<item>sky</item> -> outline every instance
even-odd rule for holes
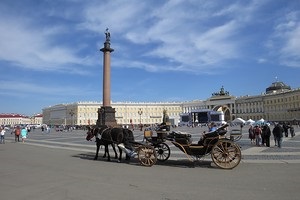
[[[247,95],[261,95],[274,81],[281,81],[295,89],[300,87],[300,4],[298,0],[150,0],[0,0],[0,113],[15,113],[29,115],[41,113],[43,108],[59,104],[86,101],[102,102],[103,54],[100,50],[105,42],[105,31],[108,27],[111,35],[111,46],[114,50],[111,54],[111,102],[178,102],[208,99],[223,86],[224,90],[237,97]]]

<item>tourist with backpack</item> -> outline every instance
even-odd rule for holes
[[[19,126],[17,126],[14,131],[15,135],[15,142],[19,142],[19,141],[21,130]]]

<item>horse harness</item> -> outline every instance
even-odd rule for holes
[[[105,131],[109,131],[107,133],[110,137],[111,138],[106,138],[108,139],[101,137],[101,141],[102,140],[113,143],[115,143],[115,141],[113,141],[112,137],[111,132],[113,128],[108,127],[104,129],[103,129],[100,134],[99,131],[102,129],[99,130],[96,136],[96,138],[100,139],[100,138],[98,138],[99,133],[101,136],[102,136]]]

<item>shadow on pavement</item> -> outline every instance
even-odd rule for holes
[[[203,160],[197,161],[192,161],[185,159],[182,159],[178,160],[168,160],[161,162],[163,161],[157,161],[155,165],[172,167],[185,168],[214,168],[218,169],[219,168],[213,165],[212,166],[212,161],[207,161]],[[142,167],[138,159],[136,158],[134,158],[129,161],[125,160],[125,157],[120,163],[117,159],[113,158],[115,157],[111,158],[111,161],[107,161],[107,158],[103,158],[102,156],[99,156],[97,160],[94,160],[95,153],[80,153],[80,154],[76,154],[71,157],[73,157],[82,159],[87,160],[98,162],[114,162],[118,164],[125,164],[135,166],[140,166]]]

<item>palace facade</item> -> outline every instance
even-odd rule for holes
[[[170,119],[173,125],[179,120],[180,113],[182,113],[182,103],[174,103],[176,102],[168,103],[167,102],[161,103],[144,103],[124,102],[116,103],[112,102],[111,105],[116,110],[115,116],[118,124],[126,125],[133,124],[154,124],[162,122],[163,112],[165,110],[167,110]],[[42,109],[44,118],[43,121],[45,124],[58,125],[95,125],[97,121],[98,115],[98,109],[103,104],[99,102],[76,102],[78,103],[61,104]]]

